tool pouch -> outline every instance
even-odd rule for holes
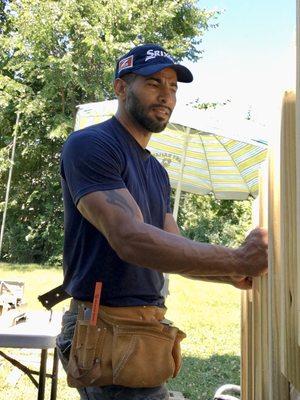
[[[96,326],[92,326],[89,321],[78,318],[74,335],[67,372],[67,378],[69,386],[78,388],[88,386],[122,385],[128,387],[157,387],[178,374],[181,366],[181,360],[180,341],[187,336],[176,327],[166,324],[164,318],[165,310],[157,307],[122,307],[114,308],[102,306],[98,317]]]

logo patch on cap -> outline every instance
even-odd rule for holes
[[[118,70],[118,72],[120,72],[125,69],[130,68],[133,66],[133,55],[130,56],[124,59],[120,60]]]
[[[162,50],[158,50],[150,49],[147,52],[147,57],[146,55],[145,62],[147,62],[149,60],[153,59],[157,57],[165,57],[169,59],[170,61],[174,62],[173,58],[166,52]]]

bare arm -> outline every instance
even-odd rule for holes
[[[182,275],[191,279],[203,280],[204,281],[219,283],[223,283],[230,284],[240,289],[250,289],[252,286],[252,278],[248,277],[240,276],[202,276],[200,277],[196,276],[194,277],[183,274]],[[178,226],[172,214],[167,213],[165,218],[164,225],[164,230],[168,232],[180,235],[180,231]]]
[[[135,201],[126,188],[100,192],[94,192],[83,197],[78,204],[78,208],[82,215],[100,231],[106,238],[119,257],[125,261],[137,265],[154,269],[162,272],[183,274],[196,277],[205,276],[243,275],[256,276],[261,274],[266,268],[266,239],[261,231],[257,231],[249,245],[236,250],[220,246],[194,242],[173,233],[166,232],[151,225],[144,223],[141,212]]]

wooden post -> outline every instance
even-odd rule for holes
[[[242,332],[241,345],[242,353],[241,357],[242,371],[241,377],[242,385],[242,400],[268,400],[268,300],[267,302],[268,290],[267,276],[254,279],[252,290],[242,293]],[[266,165],[262,174],[261,173],[259,188],[259,198],[253,202],[253,226],[267,227],[267,198],[267,170]]]
[[[269,319],[268,323],[269,327],[268,336],[269,334],[269,347],[268,351],[269,365],[269,400],[289,400],[289,385],[287,380],[281,372],[281,361],[280,357],[281,339],[281,326],[282,322],[281,309],[281,295],[280,278],[281,274],[280,253],[280,161],[280,144],[278,138],[269,149],[269,208],[268,212],[269,216],[269,273],[269,295],[268,297]]]
[[[253,282],[252,294],[253,298],[252,325],[252,341],[253,351],[252,355],[253,359],[253,400],[268,400],[268,370],[269,366],[268,359],[268,281],[267,275],[263,277],[255,278]],[[268,176],[267,165],[265,165],[261,172],[260,180],[259,199],[259,226],[262,227],[267,228],[268,220],[268,193],[267,189],[268,185]]]
[[[291,92],[286,92],[284,97],[282,115],[281,150],[281,195],[280,199],[281,223],[281,260],[282,308],[282,318],[281,325],[282,343],[281,354],[283,362],[282,365],[282,371],[291,384],[300,392],[300,350],[298,345],[297,278],[298,273],[297,268],[297,204],[300,200],[297,196],[296,161],[299,155],[296,155],[296,125],[295,102],[295,93]]]
[[[300,249],[300,206],[299,202],[300,198],[300,137],[300,64],[299,60],[300,54],[300,0],[296,0],[296,20],[297,24],[296,39],[296,61],[297,59],[296,68],[296,116],[295,114],[296,122],[296,185],[297,205],[296,203],[297,211],[297,248]],[[297,294],[298,300],[297,298],[298,330],[298,345],[300,346],[300,285],[300,250],[297,256],[297,285],[298,287]]]

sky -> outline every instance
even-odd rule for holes
[[[178,94],[179,102],[187,103],[197,98],[204,102],[218,102],[231,101],[225,106],[232,117],[243,118],[250,112],[252,120],[267,127],[271,126],[280,112],[280,106],[284,91],[295,87],[295,56],[296,24],[296,0],[199,0],[200,8],[224,10],[217,20],[219,26],[205,33],[200,47],[204,50],[202,57],[197,63],[185,62],[183,63],[192,70],[194,77],[194,82],[190,84],[181,84]]]

